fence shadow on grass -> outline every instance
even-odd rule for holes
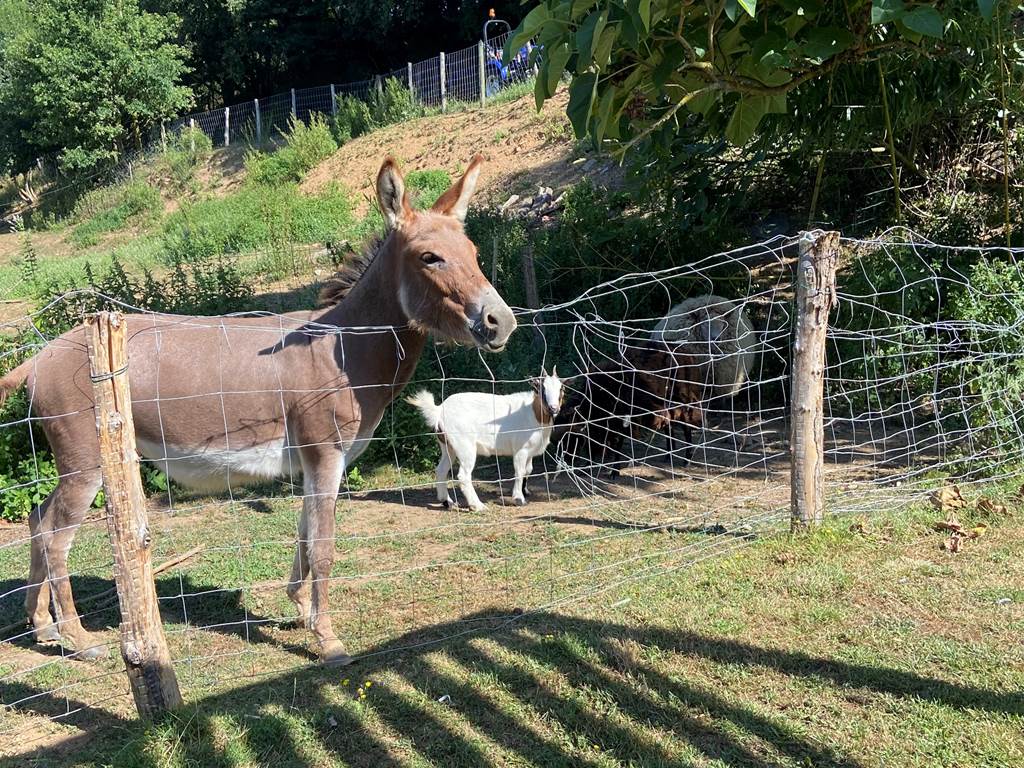
[[[35,750],[28,746],[12,765],[62,765],[71,756],[119,765],[160,766],[157,756],[172,748],[185,764],[230,766],[238,753],[256,756],[259,765],[296,766],[322,765],[324,751],[340,765],[391,766],[407,762],[410,752],[433,764],[477,766],[513,761],[548,766],[597,766],[603,759],[644,766],[679,765],[681,752],[732,766],[765,766],[786,763],[859,768],[858,758],[806,737],[777,714],[766,715],[752,707],[654,667],[650,660],[674,655],[694,660],[758,669],[842,688],[937,703],[952,709],[1024,715],[1024,700],[1016,696],[930,678],[902,670],[852,663],[683,631],[637,627],[545,613],[512,618],[494,613],[481,613],[410,633],[368,650],[349,672],[308,667],[255,680],[236,689],[196,699],[155,727],[167,741],[155,743],[153,733],[99,709],[19,683],[3,685],[3,701],[30,698],[18,708],[50,718],[73,710],[63,721],[82,731],[57,745]],[[342,686],[344,677],[377,681],[361,705],[351,701],[354,686]],[[223,718],[234,721],[232,735],[225,740]],[[472,677],[452,674],[456,668],[473,672]]]

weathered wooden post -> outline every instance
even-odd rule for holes
[[[823,405],[826,340],[829,314],[836,301],[835,276],[839,253],[839,233],[816,230],[802,233],[799,242],[799,254],[795,277],[796,289],[795,326],[793,344],[793,366],[791,382],[791,528],[794,532],[821,523],[824,513],[824,452]]]
[[[480,96],[480,106],[484,108],[486,101],[486,86],[485,63],[485,43],[481,40],[478,44],[478,73]]]
[[[230,140],[230,107],[224,107],[224,145],[225,147],[229,146]]]
[[[262,125],[261,112],[258,97],[253,100],[254,105],[255,123],[255,129],[257,146],[262,146]]]
[[[333,118],[337,116],[337,99],[335,85],[332,83],[330,86],[330,94],[332,114]]]
[[[190,142],[190,151],[193,155],[196,151],[195,142],[195,136],[196,124],[194,118],[190,118],[189,124]]]
[[[291,105],[291,114],[292,118],[297,118],[297,113],[296,94],[294,88],[290,89]]]
[[[166,153],[167,149],[166,130],[166,121],[161,121],[160,130],[161,141],[161,145],[162,151]]]
[[[120,313],[100,312],[90,318],[88,343],[109,535],[114,557],[114,575],[121,615],[120,644],[131,688],[140,717],[148,717],[183,704],[161,623],[151,561],[151,540],[136,446],[129,387],[126,322]]]
[[[416,96],[416,92],[414,87],[413,74],[413,66],[411,62],[407,62],[407,82],[408,88],[415,101]]]
[[[447,102],[446,97],[446,67],[445,54],[443,51],[439,53],[439,75],[440,97],[440,101],[442,112],[446,111]]]
[[[528,308],[535,311],[541,307],[537,282],[532,241],[529,241],[522,254],[521,262],[523,274],[525,299]],[[537,316],[534,312],[531,316],[531,323],[533,327],[535,344],[542,343],[543,335],[537,324]]]

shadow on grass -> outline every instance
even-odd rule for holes
[[[191,700],[183,710],[154,723],[129,723],[85,703],[23,683],[0,685],[3,702],[18,702],[17,709],[58,720],[82,730],[55,747],[25,752],[12,765],[45,766],[87,761],[116,765],[163,766],[168,747],[177,753],[173,764],[225,766],[256,759],[258,765],[303,766],[322,765],[324,751],[340,765],[387,766],[407,763],[410,754],[435,765],[477,766],[514,761],[547,766],[596,766],[610,759],[626,765],[675,766],[688,759],[717,760],[732,766],[768,766],[780,763],[858,768],[859,759],[806,736],[785,720],[656,668],[649,659],[673,655],[723,665],[759,668],[799,679],[814,679],[827,685],[933,702],[952,709],[1024,715],[1021,697],[930,678],[897,669],[857,664],[682,631],[637,627],[545,613],[514,617],[484,612],[410,633],[368,650],[349,672],[308,666],[257,680],[236,689]],[[348,675],[354,680],[377,679],[371,695],[361,702],[342,681]],[[224,720],[234,725],[226,739]]]

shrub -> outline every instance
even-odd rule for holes
[[[196,169],[208,161],[212,154],[212,141],[206,133],[198,128],[186,127],[168,137],[167,149],[156,157],[152,178],[156,184],[165,184],[172,189],[179,191],[186,191],[193,182]]]
[[[340,145],[352,139],[369,132],[373,129],[369,105],[363,100],[351,95],[340,95],[337,100],[336,114],[333,119],[332,124],[333,135]]]
[[[294,117],[290,118],[288,130],[282,133],[285,144],[275,152],[269,154],[254,149],[246,154],[245,163],[249,179],[256,184],[276,185],[300,181],[306,173],[334,152],[338,147],[326,118],[315,112],[311,117],[308,125]]]
[[[349,95],[340,96],[337,101],[337,108],[333,123],[334,136],[341,143],[386,126],[406,121],[423,115],[426,111],[417,102],[413,93],[396,78],[388,78],[379,90],[374,86],[365,100]]]
[[[352,204],[348,195],[341,189],[333,186],[317,197],[302,196],[294,185],[287,184],[276,187],[250,185],[228,197],[211,199],[184,205],[167,219],[162,236],[165,263],[200,261],[223,254],[250,251],[281,240],[298,243],[326,242],[334,239],[352,225]]]
[[[1020,318],[1024,316],[1024,276],[1018,264],[986,258],[979,261],[970,269],[969,285],[965,287],[953,298],[951,315],[954,320],[966,323],[958,335],[970,354],[968,369],[963,375],[978,407],[970,408],[972,426],[983,428],[990,444],[997,445],[1008,453],[1021,450],[1022,434],[1020,404],[1024,395],[1024,342],[1019,329]]]
[[[127,184],[99,188],[86,194],[76,206],[72,217],[81,222],[73,231],[70,239],[79,246],[96,245],[101,234],[118,230],[130,222],[142,224],[154,221],[162,210],[163,204],[159,191],[146,182],[133,181]]]
[[[451,185],[451,179],[448,173],[442,170],[424,170],[422,171],[411,171],[405,177],[405,182],[411,194],[413,204],[420,208],[426,208],[432,205]]]

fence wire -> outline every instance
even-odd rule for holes
[[[471,480],[487,509],[470,514],[463,480],[437,478],[438,432],[400,399],[387,406],[364,454],[342,481],[327,611],[339,636],[358,660],[503,625],[533,611],[579,606],[648,579],[730,552],[781,528],[789,518],[789,397],[796,237],[778,237],[661,272],[628,274],[589,289],[571,301],[517,313],[521,327],[504,355],[484,357],[470,350],[428,344],[405,395],[424,388],[437,400],[472,391],[486,398],[531,390],[531,380],[556,368],[567,390],[547,451],[535,459],[528,504],[516,504],[508,458],[478,460]],[[150,524],[154,547],[159,601],[172,656],[186,699],[246,677],[277,673],[308,664],[316,647],[287,597],[301,509],[318,498],[303,481],[294,452],[331,439],[288,431],[287,441],[261,450],[247,436],[258,409],[239,415],[239,403],[256,403],[287,423],[290,403],[312,402],[336,392],[336,383],[308,386],[293,368],[276,362],[275,349],[326,338],[343,350],[357,338],[392,356],[382,379],[355,384],[354,397],[392,387],[408,351],[401,328],[332,326],[327,313],[311,324],[271,313],[226,318],[130,318],[134,341],[159,352],[147,365],[168,366],[152,387],[132,378],[140,451],[172,476],[187,476],[201,462],[223,461],[226,483],[222,493],[188,491],[173,482],[151,498]],[[830,320],[825,381],[826,495],[829,514],[865,514],[917,502],[946,481],[966,485],[1020,478],[1024,439],[1018,400],[994,395],[1015,390],[1024,343],[1024,292],[1018,251],[945,248],[897,231],[875,240],[845,240],[837,303]],[[25,496],[30,523],[0,529],[0,682],[4,707],[0,729],[5,738],[42,719],[61,721],[88,707],[131,713],[121,662],[86,663],[71,638],[117,656],[117,611],[102,509],[85,510],[83,523],[57,502],[37,507],[58,480],[71,489],[97,477],[99,459],[54,465],[41,434],[95,426],[88,399],[38,408],[0,426],[0,435],[20,435],[22,477],[0,466],[0,500]],[[241,346],[268,351],[260,373],[219,367],[212,388],[175,374],[182,349],[195,357],[213,337],[215,362]],[[2,330],[20,340],[0,355],[0,370],[7,371],[51,340],[44,311]],[[166,438],[188,414],[201,414],[211,442],[183,447]],[[284,479],[245,487],[238,479],[271,464]],[[25,597],[35,608],[35,627],[25,623]],[[72,350],[82,337],[64,337],[57,348]],[[43,554],[25,582],[33,547]],[[76,619],[62,590],[75,588]],[[450,494],[458,506],[443,508],[438,493]],[[69,561],[62,557],[71,535],[77,539]],[[78,620],[90,634],[75,635]]]

